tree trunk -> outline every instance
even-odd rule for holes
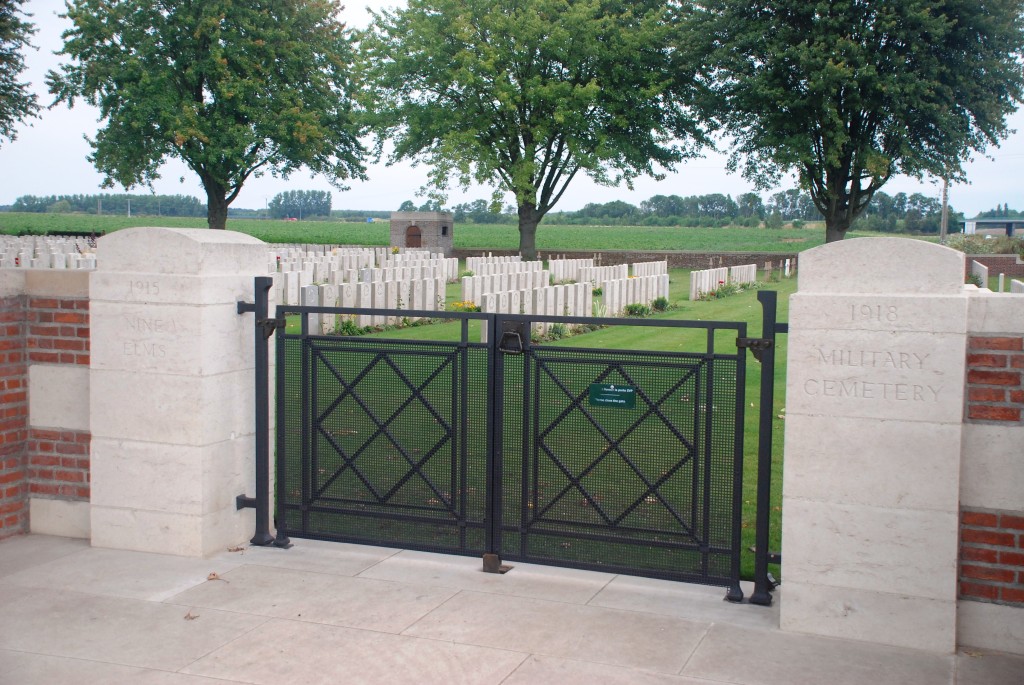
[[[523,260],[535,260],[537,256],[536,245],[536,232],[538,224],[543,215],[536,208],[532,203],[521,203],[518,208],[520,241],[519,248],[519,253]]]
[[[225,188],[216,182],[209,179],[201,179],[204,187],[207,191],[208,217],[208,227],[212,229],[225,229],[226,225],[228,206]]]
[[[851,221],[845,217],[831,217],[825,216],[826,232],[826,243],[836,242],[845,238],[846,233],[851,225]]]

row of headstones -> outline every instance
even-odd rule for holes
[[[513,264],[523,262],[520,255],[510,256],[500,256],[496,257],[489,254],[478,257],[466,257],[466,269],[480,275],[484,275],[484,265]]]
[[[403,284],[399,288],[415,287],[421,291],[429,288],[432,292],[444,294],[446,286],[446,279],[435,274],[432,278],[423,275],[419,278],[390,278],[362,279],[353,277],[355,272],[332,271],[325,283],[316,279],[314,271],[310,270],[284,272],[272,274],[274,278],[276,302],[283,305],[302,305],[301,292],[305,287],[326,285],[334,287],[349,286],[369,286],[373,292],[379,285],[385,287],[390,283]],[[374,305],[361,304],[353,306],[364,306],[369,307]],[[403,302],[409,302],[409,298],[403,298]],[[412,308],[406,305],[401,308]]]
[[[587,266],[579,268],[579,282],[588,282],[595,285],[608,280],[615,280],[628,278],[629,274],[629,266],[625,264],[606,266]]]
[[[543,262],[538,260],[536,261],[485,261],[485,258],[467,258],[467,271],[476,276],[535,272],[543,270]],[[472,265],[469,264],[472,259]]]
[[[390,281],[386,282],[309,285],[301,287],[299,297],[300,305],[313,307],[440,311],[445,310],[445,291],[443,281],[424,280],[420,281]],[[308,333],[316,335],[329,334],[339,329],[346,317],[354,321],[358,327],[392,325],[402,318],[396,315],[368,314],[308,313]]]
[[[663,297],[667,299],[669,295],[669,277],[667,273],[659,275],[632,277],[621,279],[610,280],[602,282],[602,307],[604,316],[614,317],[621,315],[627,306],[631,304],[641,304],[648,305],[659,298]]]
[[[550,283],[550,272],[546,270],[530,271],[484,275],[465,276],[461,279],[462,289],[462,302],[472,302],[479,306],[483,306],[483,297],[488,294],[547,287]]]
[[[574,283],[483,294],[481,310],[488,313],[525,314],[544,316],[558,316],[581,317],[590,316],[592,307],[592,289],[589,283]],[[554,324],[552,322],[541,321],[532,323],[532,331],[545,335]],[[481,342],[487,342],[487,329],[485,325],[481,330]]]
[[[590,258],[586,259],[548,259],[548,269],[551,273],[553,279],[556,283],[567,282],[577,282],[582,280],[580,277],[580,269],[586,267],[595,267],[594,259]]]
[[[312,268],[320,272],[315,277],[316,282],[325,282],[328,274],[331,270],[360,271],[367,269],[394,269],[424,267],[443,269],[445,278],[450,281],[456,280],[458,275],[458,260],[454,258],[445,258],[441,253],[433,254],[426,251],[394,254],[378,249],[362,249],[336,248],[329,252],[309,251],[293,248],[282,250],[274,248],[268,252],[268,267],[270,272],[300,271]]]
[[[638,277],[668,275],[668,264],[666,259],[660,261],[642,262],[632,264],[633,276]]]
[[[51,237],[45,236],[0,236],[0,268],[51,269],[94,269],[96,265],[94,249],[86,238]]]
[[[276,243],[268,247],[270,251],[280,255],[284,258],[300,258],[341,254],[366,254],[370,255],[370,261],[364,266],[383,266],[385,262],[390,260],[397,261],[407,258],[417,259],[444,256],[439,253],[433,254],[427,250],[415,248],[383,247],[371,247],[351,245],[298,244],[290,243]]]
[[[714,292],[727,283],[734,283],[738,285],[756,282],[757,268],[756,264],[728,267],[720,267],[711,269],[690,271],[690,280],[689,299],[694,302],[706,294]],[[784,264],[785,275],[789,276],[789,260],[787,259]]]

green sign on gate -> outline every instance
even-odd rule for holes
[[[602,383],[594,383],[589,386],[589,405],[631,409],[635,408],[636,400],[636,390],[634,386]]]

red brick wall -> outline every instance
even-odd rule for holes
[[[1018,263],[1016,255],[988,254],[980,255],[967,255],[966,262],[966,271],[965,276],[970,274],[971,262],[976,261],[988,267],[990,276],[998,275],[999,273],[1003,273],[1009,278],[1015,278],[1019,280],[1024,277],[1024,262]]]
[[[30,427],[27,442],[29,495],[69,500],[88,501],[90,492],[89,451],[91,436],[88,431],[49,430]]]
[[[29,424],[28,393],[28,367],[31,363],[89,365],[89,302],[87,298],[20,296],[0,298],[0,538],[28,531],[28,497],[35,496],[81,501],[89,499],[89,448],[91,435],[86,431],[32,428]]]
[[[981,601],[1024,607],[1024,513],[986,510],[961,510],[961,536],[959,582],[959,595],[961,599]]]
[[[25,300],[23,296],[0,298],[0,538],[27,531],[28,518],[26,456],[25,451],[28,427],[27,369],[24,346],[26,323]]]
[[[967,398],[966,417],[968,421],[993,421],[1005,423],[1021,423],[1024,418],[1024,338],[1013,336],[994,336],[982,337],[972,336],[968,342],[967,371]]]
[[[27,319],[29,327],[26,343],[31,363],[89,364],[89,338],[88,315],[89,300],[85,299],[64,299],[31,297],[28,302]]]

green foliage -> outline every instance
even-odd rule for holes
[[[559,340],[568,336],[569,334],[567,326],[563,323],[552,323],[548,330],[547,337],[550,340]]]
[[[1024,218],[1024,212],[1009,208],[1008,203],[1003,203],[1003,206],[997,205],[994,209],[980,212],[975,218],[979,219],[992,218],[1002,218],[1017,219]]]
[[[946,245],[968,254],[1024,254],[1024,237],[1010,237],[1006,236],[996,237],[987,237],[980,235],[970,235],[956,234],[948,237]]]
[[[631,317],[646,317],[652,315],[652,310],[650,306],[640,303],[625,304],[623,311],[626,316]]]
[[[66,202],[70,208],[66,211],[94,214],[127,214],[130,206],[131,214],[140,215],[169,216],[205,216],[206,208],[197,198],[183,195],[156,195],[152,194],[138,195],[121,194],[115,195],[110,194],[86,195],[44,196],[25,195],[17,198],[12,207],[13,212],[47,212],[55,203]]]
[[[734,283],[720,281],[717,289],[707,292],[701,294],[699,299],[707,301],[711,300],[720,299],[742,292],[745,289]]]
[[[353,317],[346,317],[338,316],[336,319],[335,334],[346,336],[357,336],[362,335],[368,332],[369,328],[362,328],[357,325]]]
[[[694,143],[706,142],[705,133],[688,108],[691,86],[682,75],[689,69],[684,52],[672,50],[673,33],[666,3],[652,0],[630,3],[553,0],[411,0],[406,8],[375,14],[373,26],[360,37],[367,110],[381,152],[385,140],[395,145],[391,160],[424,160],[430,168],[430,182],[440,198],[454,179],[465,188],[475,183],[495,187],[495,201],[504,192],[515,196],[519,220],[519,250],[528,259],[536,255],[536,224],[556,203],[572,179],[582,171],[599,183],[617,184],[667,168],[694,154]]]
[[[664,296],[660,296],[651,302],[651,306],[652,310],[656,312],[665,312],[670,308],[670,304],[668,299]]]
[[[16,126],[26,119],[37,116],[39,108],[35,94],[30,89],[28,83],[19,82],[19,77],[25,68],[23,50],[30,46],[30,36],[37,31],[32,24],[24,19],[24,14],[20,8],[24,0],[5,0],[0,3],[0,142],[4,139],[14,140]]]
[[[318,216],[328,218],[331,214],[331,206],[332,200],[330,192],[311,190],[307,191],[295,190],[277,194],[269,204],[270,217],[275,219],[288,218],[304,219]]]
[[[804,0],[712,0],[704,4],[684,34],[694,44],[702,40],[708,56],[705,85],[714,93],[717,112],[736,144],[730,164],[763,189],[793,171],[826,219],[826,240],[841,239],[878,190],[895,174],[963,180],[962,164],[973,152],[998,143],[1007,136],[1006,118],[1023,98],[1024,74],[1020,66],[1024,45],[1023,0],[946,0],[940,3],[917,0],[808,2]]]
[[[48,206],[45,210],[49,213],[70,213],[72,210],[71,204],[66,200],[60,200]]]
[[[70,59],[46,77],[56,101],[71,104],[79,97],[99,108],[103,124],[92,143],[91,161],[104,176],[104,186],[149,184],[158,177],[158,169],[167,156],[182,159],[198,176],[207,194],[209,226],[223,229],[228,207],[249,177],[267,172],[285,176],[302,166],[326,175],[333,184],[350,177],[363,178],[360,130],[354,122],[348,71],[352,59],[351,38],[336,17],[342,7],[334,0],[235,3],[230,0],[209,0],[202,2],[154,3],[141,0],[76,0],[67,4],[67,16],[71,22],[61,53]]]

